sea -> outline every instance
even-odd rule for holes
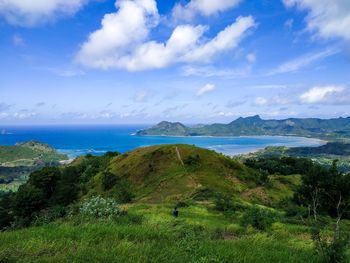
[[[298,147],[302,146],[315,147],[325,144],[325,142],[318,139],[288,136],[255,136],[233,137],[177,137],[155,136],[139,136],[135,135],[137,131],[149,127],[144,125],[108,125],[100,126],[85,125],[83,126],[24,126],[0,127],[0,145],[14,145],[18,143],[34,140],[48,144],[60,152],[66,154],[71,158],[74,158],[85,154],[101,155],[108,151],[117,151],[123,153],[141,147],[164,144],[188,144],[210,149],[231,156],[252,152],[263,149],[268,146],[277,146]]]

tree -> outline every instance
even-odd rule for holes
[[[341,231],[341,221],[344,217],[344,214],[348,216],[350,195],[350,179],[349,174],[345,174],[338,172],[337,165],[337,161],[335,161],[330,169],[327,169],[321,166],[313,166],[306,175],[302,177],[302,184],[296,194],[296,200],[301,204],[306,205],[309,209],[309,220],[312,227],[312,237],[315,243],[316,250],[320,255],[324,263],[338,263],[345,262],[346,258],[346,248],[349,243],[349,237],[346,232]],[[334,218],[334,225],[333,236],[330,238],[324,235],[322,231],[325,227],[325,226],[319,218],[319,212],[324,213]]]
[[[315,193],[317,192],[317,200],[319,204],[319,213],[324,213],[337,218],[337,207],[341,196],[342,201],[340,204],[343,217],[349,218],[350,198],[350,175],[338,172],[337,166],[337,162],[335,161],[330,169],[325,168],[320,165],[313,165],[306,174],[302,176],[302,183],[295,195],[296,202],[300,205],[309,206],[314,200]]]
[[[57,186],[50,199],[50,205],[59,205],[64,206],[68,205],[77,199],[79,191],[79,181],[80,175],[79,171],[76,167],[72,166],[65,168],[62,172],[61,178],[57,184]]]
[[[14,199],[14,211],[15,215],[21,218],[28,219],[30,220],[36,212],[38,212],[44,208],[46,207],[47,201],[45,198],[45,194],[42,190],[37,188],[31,184],[25,184],[20,187]]]
[[[56,167],[48,167],[32,173],[29,178],[28,183],[39,189],[44,193],[45,199],[49,199],[55,190],[57,183],[61,176],[61,171]]]
[[[113,186],[117,184],[120,179],[115,175],[112,173],[108,171],[106,171],[102,173],[102,187],[104,191],[110,190]]]

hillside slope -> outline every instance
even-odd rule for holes
[[[19,143],[13,146],[0,146],[0,191],[16,191],[19,185],[20,185],[26,181],[29,174],[43,167],[48,166],[57,165],[61,161],[69,159],[66,155],[58,153],[54,148],[46,144],[35,141],[31,141],[23,143]]]
[[[110,162],[108,169],[111,175],[118,179],[108,179],[113,184],[103,187],[104,173],[100,173],[92,178],[87,188],[89,189],[87,195],[101,195],[115,197],[120,189],[120,181],[128,182],[130,188],[136,202],[149,203],[175,203],[179,201],[190,200],[207,200],[218,194],[231,196],[237,198],[250,199],[251,197],[262,202],[269,202],[273,200],[268,191],[260,188],[260,175],[258,171],[249,168],[237,161],[223,155],[210,150],[204,149],[189,145],[161,145],[138,149],[122,155],[113,158]],[[276,182],[276,192],[280,186],[280,182]],[[274,179],[271,188],[274,189]],[[282,196],[289,193],[281,193]]]

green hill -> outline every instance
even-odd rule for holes
[[[0,191],[15,191],[18,187],[20,185],[26,181],[29,174],[43,167],[48,166],[58,165],[60,161],[68,160],[67,156],[59,153],[49,145],[34,141],[30,141],[23,143],[19,143],[13,146],[0,146]]]
[[[350,175],[338,174],[334,169],[325,170],[306,159],[292,158],[265,162],[261,160],[251,161],[248,166],[238,161],[212,151],[188,145],[162,145],[142,148],[123,154],[109,152],[102,156],[89,155],[77,158],[74,162],[64,167],[50,167],[32,173],[27,183],[20,187],[18,192],[0,197],[0,224],[6,231],[0,233],[0,262],[239,262],[263,263],[278,262],[295,263],[310,262],[314,263],[321,262],[315,251],[311,233],[315,230],[309,222],[308,210],[304,205],[314,184],[318,187],[330,187],[331,193],[338,194],[339,187]],[[333,204],[328,197],[321,200],[320,207],[326,204],[321,216],[325,224],[321,235],[331,241],[334,221],[327,213]],[[318,177],[312,177],[306,188],[302,188],[306,174],[315,175],[312,171],[320,172],[322,185],[318,183]],[[343,199],[349,201],[349,187],[344,184]],[[302,203],[298,204],[293,197],[300,190],[302,194]],[[174,218],[171,213],[174,206],[178,206],[180,217]],[[344,248],[342,254],[345,260],[349,259],[349,250]],[[349,221],[343,220],[344,229],[348,229]],[[328,180],[332,174],[337,180]],[[291,174],[286,171],[298,173],[302,175]],[[349,219],[350,214],[343,214]]]
[[[262,120],[259,115],[250,117],[244,118],[240,118],[228,124],[217,124],[188,127],[180,123],[161,122],[161,123],[149,129],[139,131],[137,134],[141,136],[167,135],[168,136],[244,136],[267,135],[283,135],[302,136],[322,138],[350,138],[350,117],[346,118],[325,119],[309,118],[301,119],[295,118],[291,118],[283,120]]]
[[[57,162],[63,160],[67,160],[68,158],[66,155],[60,154],[54,149],[51,147],[49,145],[34,141],[30,141],[28,142],[16,144],[15,146],[0,146],[0,166],[8,166],[6,167],[14,166],[18,166],[20,165],[25,166],[29,166],[34,165],[35,162]]]
[[[228,157],[210,150],[200,148],[188,145],[163,145],[137,149],[128,153],[112,158],[107,168],[110,177],[109,181],[112,182],[107,187],[103,187],[103,182],[105,174],[101,172],[91,179],[88,185],[88,196],[99,195],[113,197],[117,196],[120,189],[120,181],[123,180],[128,183],[129,189],[134,197],[134,201],[145,203],[176,203],[181,201],[194,200],[210,200],[218,194],[231,196],[241,200],[248,200],[252,198],[261,203],[265,203],[278,202],[271,193],[281,187],[281,183],[276,178],[272,178],[272,183],[268,191],[262,188],[263,181],[259,172],[249,168],[239,162]],[[290,191],[287,190],[279,194],[285,197],[290,195]],[[289,181],[285,184],[289,186]]]

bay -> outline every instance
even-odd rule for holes
[[[39,141],[50,145],[59,151],[66,154],[71,158],[87,154],[101,155],[108,151],[126,152],[141,147],[163,144],[189,144],[214,150],[229,155],[235,155],[247,153],[262,149],[268,146],[281,146],[294,147],[307,146],[316,147],[326,143],[320,139],[285,136],[256,136],[234,137],[173,137],[157,136],[151,137],[135,136],[134,134],[139,130],[147,128],[145,125],[126,125],[92,126],[86,125],[84,126],[24,126],[0,127],[0,145],[13,145],[17,143],[33,140]]]

